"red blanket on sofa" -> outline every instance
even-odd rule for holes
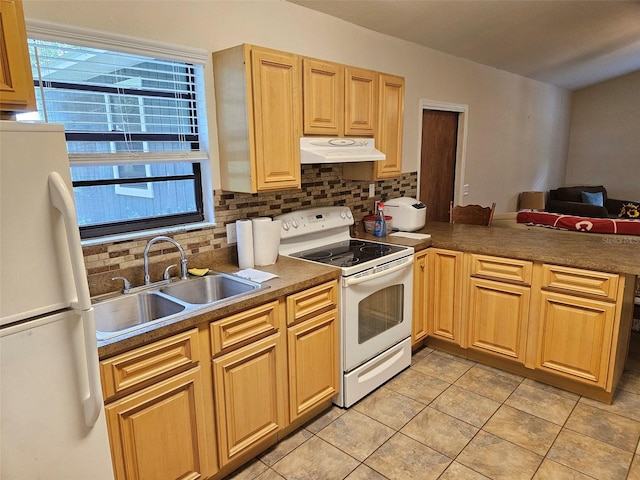
[[[560,229],[595,233],[640,235],[640,220],[615,219],[583,217],[544,212],[526,211],[520,211],[517,215],[517,222],[538,225],[547,226]]]

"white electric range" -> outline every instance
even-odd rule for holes
[[[333,402],[342,407],[349,407],[411,364],[411,333],[414,248],[350,237],[350,227],[354,222],[352,213],[348,207],[319,207],[295,211],[275,217],[282,221],[280,254],[308,261],[321,263],[341,269],[340,313],[341,390]]]

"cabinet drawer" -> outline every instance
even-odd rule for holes
[[[480,277],[520,283],[531,284],[532,272],[532,262],[505,258],[481,255],[474,254],[470,256],[472,260],[471,274]]]
[[[212,323],[210,327],[212,347],[213,354],[215,355],[246,344],[249,342],[271,334],[277,332],[279,324],[278,317],[278,300],[262,305]]]
[[[291,295],[287,299],[287,325],[291,325],[313,315],[317,315],[330,310],[337,306],[338,296],[338,291],[337,282],[334,281]]]
[[[153,343],[99,362],[102,381],[103,393],[106,400],[123,391],[132,387],[141,386],[167,373],[188,365],[194,364],[199,361],[199,349],[197,328]]]
[[[613,274],[545,264],[543,267],[543,287],[556,290],[567,291],[579,294],[604,298],[615,301],[617,294],[619,275]]]

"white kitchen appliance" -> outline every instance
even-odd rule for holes
[[[341,269],[340,310],[341,389],[333,402],[340,406],[349,407],[411,364],[411,333],[414,248],[350,238],[349,228],[354,222],[351,210],[346,207],[318,207],[284,214],[277,217],[282,223],[280,254],[333,266]]]
[[[300,137],[301,161],[302,164],[331,163],[344,163],[385,160],[387,155],[375,148],[375,142],[374,138],[355,138],[333,137]]]
[[[399,198],[386,200],[384,203],[384,210],[386,215],[390,215],[393,219],[392,224],[394,230],[410,232],[419,230],[424,227],[426,220],[426,206],[417,199],[409,197],[401,197]]]
[[[0,479],[88,480],[114,479],[100,382],[94,317],[90,299],[74,205],[64,131],[62,125],[36,124],[0,121],[0,256],[1,273],[0,334]]]

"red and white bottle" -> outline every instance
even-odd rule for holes
[[[385,217],[383,209],[385,205],[381,202],[377,202],[378,209],[377,214],[374,225],[374,235],[377,237],[385,237],[387,233],[386,230],[386,224]]]

